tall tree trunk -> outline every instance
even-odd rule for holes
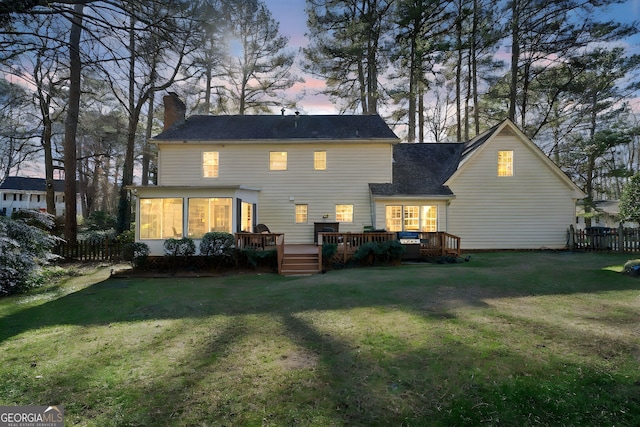
[[[478,38],[477,31],[480,9],[478,5],[478,0],[473,0],[473,18],[470,48],[471,46],[471,82],[473,95],[473,112],[475,136],[476,135],[480,134],[479,105],[478,82],[478,72],[477,68],[478,60]]]
[[[67,242],[73,243],[77,242],[76,197],[76,136],[78,124],[79,110],[81,91],[81,73],[82,65],[80,55],[80,42],[82,30],[83,10],[84,6],[81,2],[74,6],[74,12],[69,39],[70,76],[69,87],[69,99],[67,115],[65,122],[64,151],[65,189],[65,219],[64,236]]]
[[[126,230],[130,230],[131,216],[131,207],[130,196],[128,188],[133,182],[135,137],[137,126],[137,117],[134,117],[135,103],[135,64],[136,60],[135,43],[135,20],[132,13],[130,18],[129,39],[129,53],[130,57],[129,66],[129,84],[128,97],[129,105],[127,141],[122,176],[122,183],[119,192],[117,232],[121,233]]]
[[[518,3],[520,0],[512,0],[511,35],[512,52],[511,57],[511,72],[508,119],[515,122],[517,95],[518,71],[518,67],[520,52],[520,41],[518,7]]]
[[[407,142],[411,143],[415,142],[416,114],[416,104],[418,95],[417,86],[418,78],[416,52],[417,44],[415,31],[411,33],[410,49],[409,80],[408,114],[408,131]]]
[[[456,136],[458,142],[462,141],[462,113],[461,109],[462,79],[462,65],[463,61],[462,42],[462,16],[461,12],[456,21],[456,48],[457,52],[456,69],[456,122],[457,120],[456,129]]]
[[[149,141],[151,137],[153,125],[155,92],[152,89],[149,94],[147,122],[145,134],[145,139],[143,144],[142,167],[141,185],[148,185],[149,179],[151,156],[150,144]],[[154,57],[151,74],[150,83],[150,87],[154,87],[156,82],[155,75],[155,68],[156,62]]]
[[[45,175],[46,189],[46,203],[47,213],[56,216],[55,198],[54,177],[54,172],[52,146],[52,121],[49,112],[50,96],[43,94],[40,88],[38,90],[40,94],[40,104],[43,120],[42,140],[41,142],[44,152]]]
[[[422,82],[419,82],[418,87],[419,85],[418,94],[418,115],[419,137],[419,142],[424,142],[425,140],[424,130],[425,126],[425,116],[424,93],[424,86]]]

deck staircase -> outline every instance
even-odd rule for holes
[[[314,250],[301,250],[294,247],[298,245],[286,245],[286,247],[281,265],[280,274],[287,276],[302,275],[309,275],[321,273],[320,266],[318,248],[313,246]]]

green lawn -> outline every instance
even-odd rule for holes
[[[30,295],[0,299],[0,405],[64,404],[66,425],[93,426],[292,426],[554,425],[640,425],[640,280],[618,273],[630,257],[612,254],[527,253],[474,253],[469,263],[448,265],[420,265],[331,271],[323,275],[287,278],[269,274],[242,274],[213,278],[105,278],[104,272],[93,275],[94,285],[84,285],[85,275]]]

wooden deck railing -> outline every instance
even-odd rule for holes
[[[238,233],[235,233],[236,243],[236,247],[239,249],[251,248],[257,250],[277,250],[277,263],[278,273],[281,273],[282,264],[284,257],[284,234],[280,233],[249,233],[242,232]]]
[[[460,237],[444,232],[419,232],[418,237],[420,240],[420,255],[425,257],[434,256],[454,256],[459,257],[461,253],[460,244]]]
[[[373,242],[383,242],[397,239],[397,234],[392,232],[342,233],[344,232],[320,232],[318,235],[318,245],[329,244],[335,244],[337,247],[337,251],[333,258],[344,264],[360,246],[366,243]]]
[[[393,232],[341,233],[343,232],[324,232],[318,234],[319,244],[337,244],[336,260],[345,263],[358,248],[362,244],[370,242],[380,242],[392,240],[397,240],[397,233]],[[444,232],[419,232],[417,234],[420,241],[420,257],[441,256],[454,256],[459,257],[461,252],[460,243],[460,237]]]

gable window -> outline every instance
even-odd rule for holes
[[[231,233],[232,229],[232,198],[190,198],[188,201],[188,236],[191,238],[201,238],[206,232],[224,232]]]
[[[348,223],[353,222],[353,205],[336,205],[336,221]]]
[[[402,231],[402,206],[386,206],[386,229],[391,232],[395,232]]]
[[[326,151],[315,151],[314,154],[314,170],[326,170],[327,166],[326,161]]]
[[[308,205],[306,204],[296,204],[295,207],[295,223],[300,224],[306,224],[308,221]]]
[[[140,201],[140,239],[156,239],[181,238],[183,234],[183,198],[160,198],[146,199],[142,198]]]
[[[219,152],[203,152],[203,177],[208,178],[217,178],[219,171]]]
[[[498,152],[498,177],[508,177],[513,176],[513,164],[514,158],[512,150],[502,150]]]
[[[283,171],[287,170],[287,152],[270,152],[269,165],[269,170],[276,171]]]

